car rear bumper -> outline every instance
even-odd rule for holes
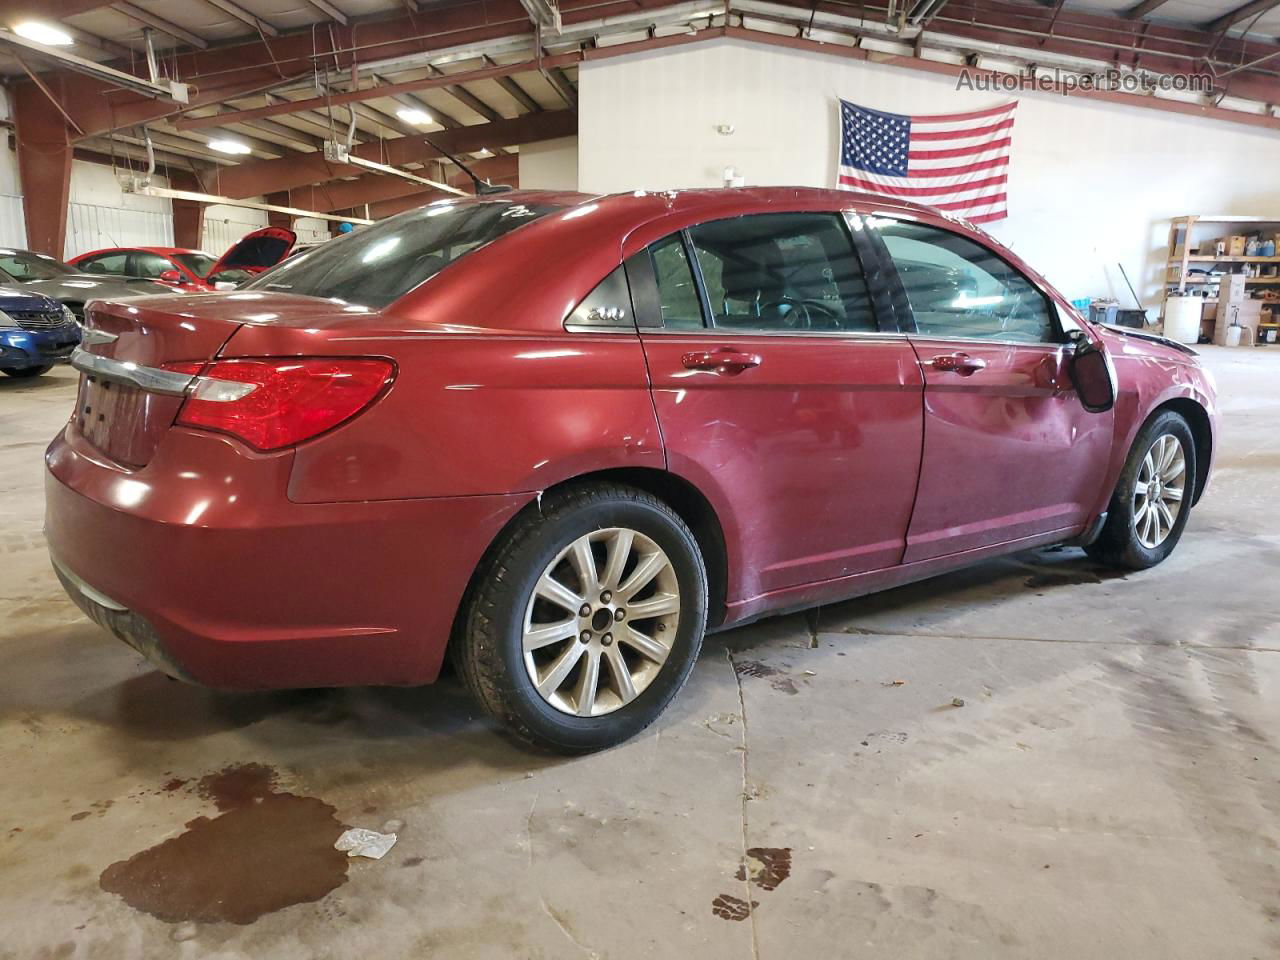
[[[46,457],[46,533],[55,568],[73,600],[93,619],[173,676],[216,688],[244,689],[428,683],[437,677],[465,586],[492,538],[528,498],[519,495],[322,504],[292,504],[285,493],[293,454],[258,455],[227,438],[174,428],[146,468],[125,471],[108,463],[70,426],[51,445]]]
[[[78,327],[70,326],[47,332],[35,332],[23,330],[0,330],[0,369],[20,369],[68,361],[79,339]]]

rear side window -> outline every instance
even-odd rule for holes
[[[752,215],[701,224],[688,229],[716,327],[767,332],[872,332],[878,329],[860,264],[840,216],[832,214],[789,213]]]
[[[376,308],[386,306],[470,252],[522,226],[556,210],[559,206],[501,201],[440,202],[406,212],[349,235],[330,241],[299,257],[288,260],[241,288],[275,290],[317,297],[332,298]]]
[[[652,245],[649,249],[660,300],[663,326],[668,329],[701,329],[704,325],[701,303],[691,267],[680,234],[674,234]]]
[[[880,221],[877,231],[895,264],[919,333],[942,338],[979,339],[1033,343],[1054,342],[1058,339],[1047,299],[1027,278],[987,248],[963,236],[938,228],[910,222]]]
[[[625,268],[620,265],[595,287],[570,314],[565,321],[565,329],[587,331],[616,330],[635,331],[635,321],[632,313],[631,298]]]

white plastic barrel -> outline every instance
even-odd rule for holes
[[[1165,301],[1164,336],[1181,343],[1194,344],[1198,341],[1204,298],[1192,296],[1170,297]]]

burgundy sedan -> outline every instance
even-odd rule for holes
[[[839,191],[765,188],[597,196],[524,192],[429,204],[294,258],[233,293],[89,304],[76,414],[47,450],[47,536],[60,580],[88,615],[173,675],[212,687],[242,689],[432,682],[449,654],[481,704],[525,738],[567,752],[609,746],[651,724],[687,679],[705,632],[783,610],[849,598],[1027,548],[1073,541],[1103,562],[1135,569],[1160,563],[1174,547],[1207,480],[1214,446],[1214,387],[1191,350],[1160,338],[1089,325],[1037,274],[983,232],[919,206]]]

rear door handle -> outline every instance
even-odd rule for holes
[[[724,347],[713,351],[698,351],[685,354],[682,358],[682,364],[686,369],[712,372],[721,375],[734,376],[760,365],[762,361],[760,355],[748,354],[729,347]]]
[[[934,356],[929,364],[936,370],[956,373],[962,376],[968,376],[987,367],[986,361],[979,358],[975,358],[963,352],[959,352],[952,354]]]

